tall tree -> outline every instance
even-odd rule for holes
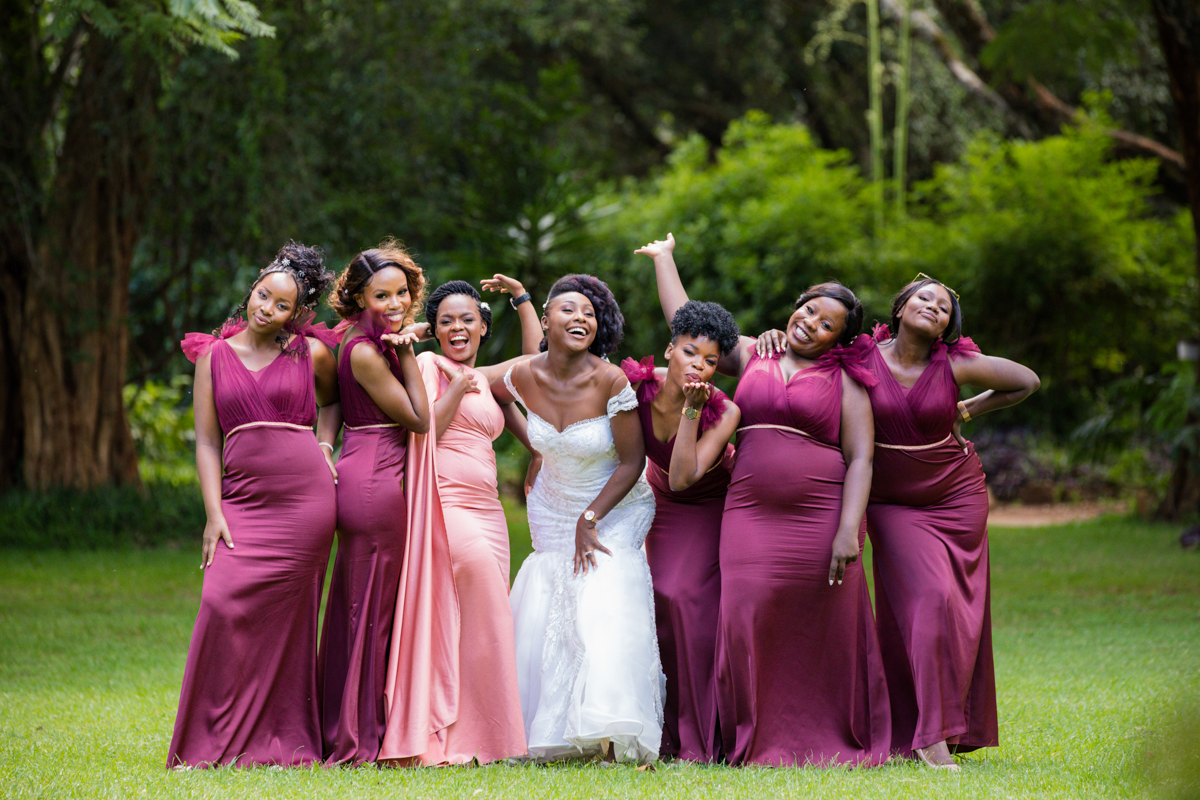
[[[0,488],[22,482],[28,488],[138,483],[137,462],[122,399],[129,334],[127,325],[130,271],[150,181],[155,103],[180,54],[194,44],[235,55],[232,44],[245,35],[273,35],[273,29],[259,21],[257,7],[241,0],[4,0],[4,25],[0,27],[0,154],[0,307],[5,318],[0,326]]]
[[[1162,50],[1170,77],[1170,84],[1179,122],[1182,155],[1185,163],[1185,177],[1197,244],[1197,276],[1200,281],[1200,0],[1152,0],[1152,6],[1159,33]],[[1185,434],[1181,441],[1167,495],[1161,509],[1164,515],[1173,518],[1200,511],[1200,409],[1194,401],[1188,411]],[[1200,369],[1196,369],[1196,394],[1200,397]],[[1200,306],[1193,319],[1200,323]],[[1200,338],[1200,328],[1195,333]]]

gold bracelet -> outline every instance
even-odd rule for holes
[[[961,416],[963,422],[968,422],[971,420],[971,416],[967,409],[964,401],[958,401],[957,408]]]

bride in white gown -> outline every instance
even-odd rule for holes
[[[530,754],[541,761],[602,756],[644,764],[657,759],[661,739],[663,678],[656,639],[651,578],[641,546],[655,514],[653,495],[641,475],[645,460],[635,396],[621,370],[598,356],[620,342],[623,319],[607,286],[591,276],[571,275],[554,283],[543,319],[545,352],[513,367],[492,389],[500,403],[517,399],[528,411],[528,437],[543,461],[527,500],[534,551],[522,565],[511,590],[522,710]]]

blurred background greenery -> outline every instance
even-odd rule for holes
[[[1200,333],[1195,226],[1188,195],[1200,188],[1200,167],[1184,158],[1200,135],[1200,99],[1190,113],[1173,42],[1200,34],[1200,4],[1187,0],[770,0],[753,3],[683,0],[338,0],[42,0],[19,6],[1,36],[4,174],[0,178],[0,374],[0,543],[103,545],[127,529],[131,541],[197,534],[203,520],[191,462],[190,367],[177,348],[183,333],[219,327],[252,277],[288,238],[323,247],[333,270],[389,234],[404,240],[434,284],[502,272],[519,277],[540,301],[559,274],[588,271],[608,281],[627,316],[627,342],[613,358],[661,353],[669,336],[653,288],[651,262],[631,251],[672,230],[683,277],[693,296],[726,304],[749,335],[785,322],[793,298],[810,283],[837,277],[863,297],[869,323],[886,320],[891,295],[920,270],[938,277],[961,293],[966,332],[987,352],[1020,360],[1040,373],[1043,389],[1023,405],[970,424],[996,496],[1030,502],[1120,496],[1147,513],[1187,517],[1199,503],[1200,404],[1194,363],[1180,356]],[[519,347],[515,313],[500,301],[485,360],[510,357]],[[518,496],[524,458],[507,435],[499,445],[505,492]]]

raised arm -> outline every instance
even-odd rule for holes
[[[510,302],[519,301],[515,306],[518,314],[522,332],[522,354],[533,355],[538,352],[543,335],[536,306],[521,282],[501,274],[495,274],[492,278],[481,281],[482,288],[489,291],[496,291],[510,295]]]
[[[678,272],[673,256],[675,244],[673,234],[669,233],[666,240],[657,240],[634,251],[635,253],[650,256],[654,261],[657,285],[660,303],[668,325],[672,322],[675,314],[689,299]],[[734,377],[740,377],[749,359],[748,347],[756,341],[749,337],[741,336],[737,348],[729,354],[721,357],[718,363],[717,371],[722,374]]]
[[[618,466],[595,499],[587,507],[596,516],[592,522],[586,519],[586,512],[578,518],[576,530],[576,550],[573,562],[576,574],[596,568],[595,549],[610,555],[610,551],[599,542],[596,525],[636,484],[645,466],[645,452],[641,425],[636,409],[617,412],[610,420],[618,462]],[[614,370],[614,378],[609,395],[611,399],[630,383],[620,370]]]
[[[681,417],[669,468],[669,486],[672,491],[681,491],[690,487],[711,469],[721,458],[740,421],[740,409],[731,402],[727,402],[725,410],[718,422],[697,438],[701,422],[699,414],[693,419],[685,415]],[[688,383],[683,386],[685,397],[685,407],[701,410],[708,401],[711,384]]]
[[[689,298],[680,278],[673,256],[675,244],[673,234],[669,233],[666,240],[656,240],[634,251],[635,253],[650,256],[654,262],[659,299],[666,321],[670,324],[679,308],[687,302]]]
[[[197,359],[193,396],[194,427],[196,438],[196,456],[197,470],[206,516],[206,522],[202,540],[202,557],[201,570],[211,566],[217,547],[218,540],[224,540],[228,548],[234,548],[231,532],[225,519],[221,505],[224,437],[218,420],[213,391],[211,368],[211,353]]]
[[[864,388],[843,371],[842,377],[843,385],[840,437],[843,454],[847,467],[843,488],[841,515],[833,544],[829,576],[830,585],[842,583],[846,566],[858,559],[860,552],[858,536],[869,496],[873,470],[874,426],[869,396]]]

